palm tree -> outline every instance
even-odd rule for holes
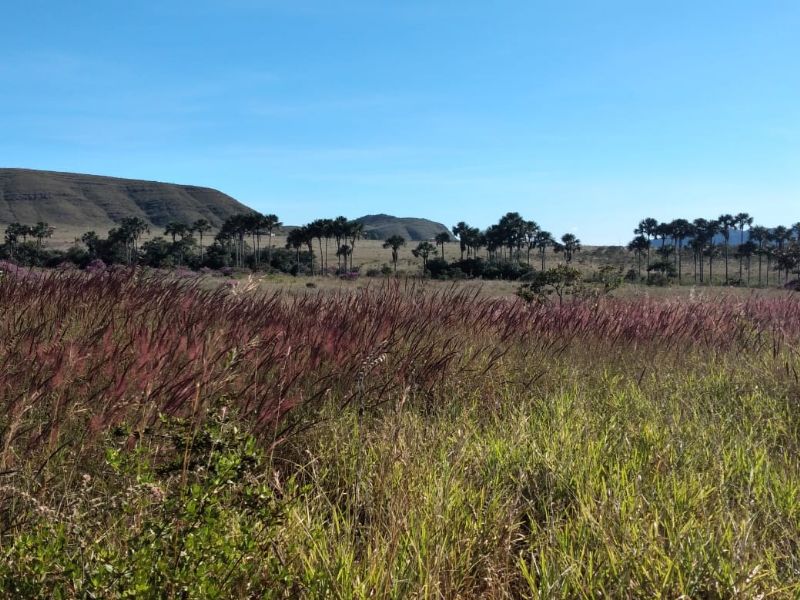
[[[5,230],[5,243],[9,249],[12,257],[14,256],[20,237],[22,233],[23,225],[17,222],[15,222],[8,225]]]
[[[513,261],[513,253],[516,248],[518,261],[520,250],[526,238],[525,232],[526,228],[526,223],[518,212],[509,212],[502,217],[494,230],[497,236],[498,247],[507,246],[509,253],[508,259]]]
[[[500,250],[502,256],[502,251],[504,239],[504,236],[502,231],[498,225],[492,225],[487,228],[484,234],[488,256],[490,260],[497,260],[497,251]]]
[[[178,263],[179,267],[183,262],[183,260],[188,251],[195,245],[195,240],[192,235],[192,231],[189,226],[185,226],[180,233],[180,240],[173,245],[179,254]]]
[[[79,241],[86,245],[87,249],[91,258],[97,258],[97,251],[100,244],[100,239],[95,231],[89,231],[81,235]]]
[[[777,226],[773,231],[773,236],[774,240],[777,244],[779,249],[783,250],[788,243],[792,241],[793,237],[793,230],[784,226]]]
[[[21,236],[23,244],[27,242],[27,237],[33,235],[34,231],[33,227],[16,222],[9,224],[6,230],[6,234],[12,236],[16,241]]]
[[[535,248],[539,251],[541,262],[541,270],[544,271],[546,267],[546,252],[548,248],[554,245],[554,240],[551,232],[541,230],[535,235],[534,244]]]
[[[327,228],[327,220],[323,219],[316,219],[306,226],[308,230],[308,233],[311,239],[317,239],[319,250],[319,274],[322,275],[324,268],[324,263],[322,242],[322,238],[325,237]]]
[[[649,269],[650,263],[650,254],[649,243],[650,239],[655,237],[658,225],[658,221],[653,218],[647,218],[640,221],[639,226],[634,230],[634,234],[639,235],[644,235],[648,241],[647,260],[647,266]]]
[[[177,243],[176,242],[176,238],[178,235],[183,236],[187,232],[188,228],[185,224],[176,221],[172,221],[165,226],[164,235],[168,235],[171,236],[173,244]]]
[[[663,222],[658,224],[655,230],[655,237],[661,239],[660,248],[664,248],[667,244],[667,239],[672,237],[672,231],[670,223]]]
[[[758,252],[758,248],[752,238],[746,242],[739,245],[736,250],[736,255],[740,262],[740,267],[745,258],[747,262],[747,273],[746,284],[749,288],[750,283],[751,267],[751,259],[753,255]],[[740,281],[741,283],[741,276]]]
[[[772,240],[777,244],[775,250],[768,255],[768,271],[769,269],[769,261],[773,258],[779,258],[784,252],[785,247],[792,239],[793,235],[792,230],[784,226],[778,226],[772,230]],[[781,261],[777,268],[780,275],[781,265],[785,265],[785,261]],[[786,276],[788,280],[788,270]]]
[[[581,248],[580,240],[573,234],[567,233],[562,236],[561,241],[561,245],[567,264],[571,262],[575,253],[580,252]]]
[[[747,213],[742,212],[734,216],[734,225],[739,228],[740,235],[739,240],[739,244],[740,246],[744,244],[744,226],[751,227],[754,221],[754,219]],[[743,259],[745,255],[739,252],[739,280],[742,281],[743,271]],[[748,260],[749,262],[749,255]]]
[[[243,267],[245,259],[245,238],[253,229],[254,224],[252,214],[239,214],[233,215],[226,220],[221,231],[224,231],[231,239],[235,241],[235,250],[236,266]]]
[[[762,268],[765,246],[769,240],[769,230],[763,226],[758,225],[756,226],[751,226],[749,234],[750,241],[754,242],[755,248],[755,252],[758,256],[758,285],[762,286]]]
[[[339,216],[330,221],[329,227],[330,235],[334,239],[336,247],[337,265],[337,269],[341,269],[341,265],[342,257],[347,258],[346,254],[339,253],[339,248],[343,245],[343,240],[347,239],[348,233],[348,220],[343,216]]]
[[[304,227],[297,227],[288,232],[286,243],[286,248],[294,249],[296,252],[296,263],[299,273],[300,261],[300,250],[306,242],[305,235],[306,235],[306,231]]]
[[[469,242],[467,246],[471,249],[473,258],[479,258],[480,249],[486,246],[487,242],[485,234],[476,227],[469,228],[467,233]]]
[[[712,220],[708,222],[706,229],[706,239],[707,243],[706,254],[709,259],[709,285],[713,285],[713,259],[718,253],[716,244],[715,243],[715,238],[718,233],[720,233],[720,223],[716,220]]]
[[[268,238],[268,262],[271,267],[272,253],[272,239],[274,230],[279,228],[283,225],[275,214],[266,214],[261,219],[261,225],[265,231]]]
[[[436,251],[436,246],[427,241],[422,241],[412,250],[412,254],[418,258],[422,258],[423,264],[423,274],[427,271],[427,267],[429,256]]]
[[[701,229],[693,225],[695,227],[694,236],[690,242],[690,246],[693,250],[694,278],[696,284],[698,281],[698,273],[699,275],[699,283],[704,283],[704,261],[703,254],[705,246],[705,232]]]
[[[770,283],[770,273],[772,269],[772,261],[775,255],[776,246],[772,243],[776,241],[773,232],[770,232],[768,236],[767,241],[763,250],[763,253],[766,259],[765,280],[765,285],[769,287]]]
[[[392,260],[394,267],[394,272],[397,273],[398,254],[399,248],[406,245],[406,240],[402,236],[394,235],[385,240],[382,248],[391,248],[392,254]]]
[[[41,221],[36,223],[37,224],[30,229],[30,233],[37,241],[37,249],[41,249],[44,239],[49,238],[53,235],[55,229],[46,222]]]
[[[253,266],[257,269],[260,263],[261,256],[260,255],[261,237],[263,234],[263,215],[254,212],[243,217],[243,222],[246,233],[250,235],[252,244],[253,262]]]
[[[234,235],[238,242],[239,252],[239,259],[240,267],[244,267],[245,263],[246,242],[245,240],[248,235],[252,235],[257,227],[257,221],[253,217],[252,213],[237,215],[234,221]],[[253,251],[255,254],[255,247]]]
[[[314,258],[313,243],[315,236],[313,229],[310,225],[304,225],[298,229],[302,232],[298,235],[307,246],[311,261],[311,274],[313,277],[314,271]]]
[[[323,233],[325,241],[325,258],[324,260],[326,273],[328,272],[329,264],[329,241],[334,238],[337,226],[334,219],[323,219]]]
[[[784,282],[788,282],[790,272],[794,270],[797,266],[797,254],[795,246],[790,245],[776,253],[776,269],[779,275],[783,270],[784,274]]]
[[[449,233],[444,230],[435,236],[434,240],[437,246],[441,246],[441,257],[444,261],[444,248],[445,244],[450,242],[451,240]]]
[[[536,237],[540,230],[539,225],[534,221],[526,221],[524,225],[524,236],[527,247],[527,254],[526,261],[529,266],[530,264],[530,255],[535,246]]]
[[[684,241],[687,237],[691,236],[693,232],[693,226],[685,219],[677,219],[670,222],[670,227],[676,249],[676,259],[678,270],[679,283],[682,282],[682,249]]]
[[[343,244],[338,247],[336,254],[338,259],[343,262],[346,270],[348,263],[348,257],[352,255],[352,248],[347,244]],[[339,269],[341,270],[341,261]]]
[[[778,238],[780,265],[776,268],[784,270],[785,277],[785,281],[788,281],[789,275],[792,268],[794,268],[794,254],[792,246],[794,242],[794,225],[790,227],[776,227],[776,237]]]
[[[133,257],[138,255],[138,241],[144,233],[149,233],[149,226],[146,221],[138,217],[127,217],[121,221],[119,230],[125,239],[127,254],[127,261],[129,265]]]
[[[212,227],[210,222],[205,219],[197,219],[191,226],[190,230],[198,233],[200,244],[200,259],[202,263],[204,254],[203,237],[206,232],[210,231]]]
[[[640,234],[635,237],[627,246],[628,251],[634,252],[637,259],[637,266],[638,276],[641,280],[642,274],[642,265],[641,263],[642,257],[647,251],[649,247],[649,241],[645,236]]]
[[[363,235],[364,227],[363,223],[359,221],[349,221],[347,226],[348,236],[350,243],[350,269],[353,270],[353,255],[356,243]]]
[[[695,239],[693,246],[698,258],[698,264],[700,268],[700,281],[704,282],[704,260],[707,255],[709,258],[709,285],[712,285],[713,269],[713,258],[716,251],[716,247],[714,243],[714,238],[718,231],[718,222],[700,218],[693,221],[693,225],[695,232]]]
[[[30,236],[32,237],[34,233],[34,228],[30,226],[26,225],[21,225],[19,228],[19,233],[23,238],[23,242],[26,243],[27,241],[27,237]]]
[[[459,240],[460,250],[460,260],[464,261],[464,253],[469,250],[468,240],[470,228],[464,221],[461,221],[453,226],[451,230],[454,236]]]
[[[730,230],[736,228],[738,224],[735,217],[729,214],[722,214],[716,221],[718,224],[719,229],[718,230],[722,235],[724,239],[725,280],[725,284],[729,283],[729,273],[728,269],[729,259]]]

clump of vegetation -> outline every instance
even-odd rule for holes
[[[525,282],[517,290],[516,294],[525,301],[541,303],[548,301],[553,296],[557,298],[559,305],[563,305],[564,299],[571,296],[582,299],[596,299],[610,294],[622,285],[624,280],[620,270],[611,266],[604,266],[590,276],[586,277],[578,270],[565,265],[560,265],[546,271],[532,272],[524,277]]]
[[[129,427],[119,427],[97,444],[97,451],[105,448],[105,457],[93,456],[73,485],[66,488],[57,505],[49,506],[52,488],[39,495],[7,486],[3,490],[5,502],[17,519],[25,515],[25,527],[13,520],[7,525],[22,531],[4,546],[0,574],[0,590],[5,597],[225,597],[246,596],[255,589],[265,589],[277,583],[284,573],[276,560],[264,560],[276,538],[293,494],[299,491],[291,480],[275,486],[264,452],[250,435],[242,432],[223,408],[203,420],[163,419],[158,431],[138,432],[135,448],[126,443],[134,432]],[[68,466],[70,452],[48,467]]]
[[[487,298],[455,288],[433,291],[394,281],[347,293],[263,294],[247,281],[208,291],[194,281],[107,269],[94,275],[69,270],[33,278],[11,272],[0,279],[0,514],[0,590],[11,597],[496,597],[795,597],[800,593],[798,415],[796,408],[800,303],[797,296],[696,298],[690,301],[575,296],[560,303]],[[594,275],[591,286],[613,285],[619,273]]]
[[[544,271],[535,272],[517,289],[517,296],[528,302],[544,302],[552,295],[556,296],[560,305],[563,304],[565,295],[573,294],[581,289],[582,278],[579,270],[563,265]]]

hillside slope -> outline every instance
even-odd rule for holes
[[[140,217],[153,226],[162,226],[171,221],[191,223],[200,218],[206,219],[217,228],[228,216],[252,210],[227,195],[211,188],[81,174],[18,169],[0,169],[0,224],[15,222],[30,224],[43,220],[56,227],[64,227],[103,230],[113,226],[126,217]]]
[[[399,235],[408,240],[415,241],[428,240],[433,238],[440,233],[449,231],[447,227],[440,223],[420,218],[403,218],[382,214],[376,215],[367,215],[354,220],[363,224],[366,238],[384,240],[393,235]]]

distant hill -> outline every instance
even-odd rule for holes
[[[393,235],[398,235],[410,241],[419,241],[432,239],[441,232],[449,232],[448,228],[443,224],[420,218],[403,218],[382,214],[367,215],[354,220],[363,224],[365,239],[371,239],[384,240]]]
[[[750,234],[748,230],[746,230],[742,233],[738,229],[730,231],[729,246],[737,246],[741,243],[747,242],[750,238]],[[719,233],[714,236],[713,241],[714,245],[724,245],[725,239],[723,234]],[[655,248],[659,248],[664,245],[664,241],[660,239],[651,239],[651,246]],[[692,237],[688,237],[682,240],[682,245],[687,246],[691,241]],[[670,246],[673,245],[673,240],[669,237],[666,241],[666,245]]]
[[[139,217],[156,227],[162,227],[172,220],[189,224],[201,218],[208,220],[214,227],[218,227],[228,216],[252,210],[230,196],[210,188],[91,175],[20,169],[0,169],[0,224],[19,222],[27,224],[44,221],[55,227],[66,227],[100,231],[109,229],[126,217]]]

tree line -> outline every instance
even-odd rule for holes
[[[3,257],[27,264],[49,266],[66,260],[82,267],[94,259],[109,264],[138,264],[156,267],[190,267],[271,269],[316,275],[356,271],[352,253],[364,235],[363,223],[342,217],[317,219],[300,227],[284,228],[277,215],[254,212],[230,216],[207,242],[213,227],[207,219],[200,219],[192,223],[171,222],[164,226],[162,234],[144,240],[151,233],[149,223],[138,217],[125,218],[103,238],[94,231],[88,231],[75,240],[77,244],[64,253],[45,249],[43,241],[54,233],[46,222],[31,226],[14,223],[6,228],[4,244],[0,251]],[[482,231],[462,221],[453,226],[450,232],[441,232],[432,239],[420,241],[410,252],[422,261],[423,273],[435,269],[440,275],[446,268],[452,273],[464,267],[463,275],[476,276],[493,273],[498,276],[519,274],[519,266],[531,270],[534,259],[544,270],[548,250],[562,254],[568,264],[581,249],[580,240],[572,234],[564,234],[559,241],[533,221],[523,219],[519,213],[509,211],[495,224]],[[393,270],[397,271],[400,250],[409,240],[394,234],[383,241],[383,247],[388,250]],[[460,259],[449,264],[445,259],[445,246],[456,241],[460,249]],[[274,236],[279,232],[287,234],[284,248],[274,247]],[[516,269],[494,272],[485,265],[514,264]],[[28,239],[37,241],[32,246]]]
[[[767,227],[754,224],[754,219],[747,212],[734,215],[724,214],[714,219],[699,218],[692,220],[678,219],[668,222],[659,222],[653,218],[642,219],[634,230],[634,237],[626,247],[636,256],[638,273],[641,278],[643,262],[648,273],[672,277],[682,282],[684,278],[684,260],[691,257],[694,282],[713,282],[715,262],[722,261],[722,281],[726,284],[751,285],[753,261],[757,261],[757,285],[770,285],[770,273],[776,270],[778,280],[788,281],[791,273],[800,272],[800,222],[790,226]],[[735,269],[731,270],[731,258]]]
[[[44,242],[53,235],[54,229],[43,221],[30,226],[14,222],[6,227],[4,244],[0,248],[0,258],[9,258],[21,263],[50,267],[65,260],[82,266],[95,259],[110,264],[140,264],[154,267],[225,268],[245,268],[314,275],[351,273],[358,270],[353,261],[353,250],[365,234],[362,222],[340,217],[317,219],[299,227],[285,228],[277,215],[254,212],[229,216],[212,237],[212,224],[204,218],[191,223],[169,222],[160,234],[143,241],[151,226],[139,217],[125,218],[103,238],[93,231],[85,232],[67,252],[48,250]],[[683,283],[687,268],[684,262],[691,261],[693,281],[701,283],[714,281],[715,267],[723,272],[716,277],[728,284],[751,284],[751,273],[756,269],[758,285],[770,285],[770,272],[778,272],[773,284],[800,271],[800,223],[770,228],[757,225],[748,213],[706,219],[677,219],[665,223],[649,217],[640,221],[627,248],[635,260],[635,270],[628,271],[629,280],[675,279]],[[429,240],[419,241],[410,253],[421,261],[423,273],[436,277],[479,277],[516,279],[536,269],[547,270],[547,255],[557,255],[568,266],[582,249],[581,241],[571,232],[557,238],[517,212],[509,212],[484,230],[461,221]],[[401,249],[409,242],[403,236],[393,235],[382,241],[392,271],[397,271]],[[457,243],[458,259],[446,260],[445,246]],[[276,247],[273,239],[278,232],[287,234],[285,246]]]

